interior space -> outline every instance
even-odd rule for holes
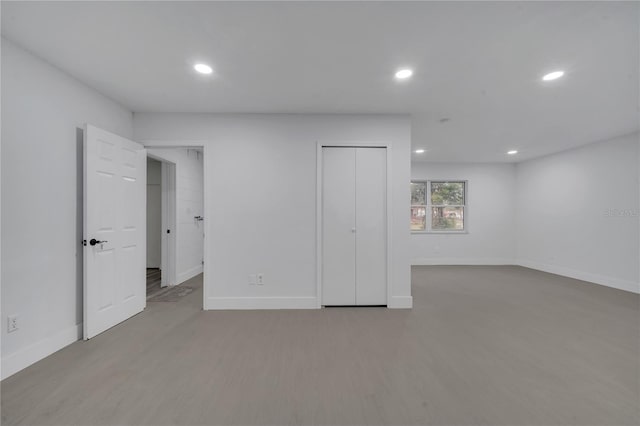
[[[71,1],[1,1],[0,300],[0,423],[8,425],[640,425],[640,3],[609,1],[506,2],[384,1]]]

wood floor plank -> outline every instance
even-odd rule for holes
[[[157,268],[147,268],[146,273],[146,296],[147,300],[155,296],[163,290],[161,286],[161,270]]]
[[[640,423],[640,296],[634,294],[519,267],[489,267],[431,266],[412,268],[413,310],[390,310],[383,308],[335,308],[316,310],[250,311],[202,311],[202,275],[187,282],[197,290],[174,303],[151,303],[143,313],[89,341],[79,341],[1,382],[2,425],[449,425],[636,425]]]

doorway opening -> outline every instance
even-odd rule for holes
[[[161,290],[162,286],[161,279],[162,275],[161,262],[161,258],[162,216],[161,211],[162,207],[161,196],[162,187],[161,182],[161,162],[150,157],[147,157],[147,209],[146,213],[147,217],[146,230],[147,234],[146,257],[146,298],[151,297]]]
[[[203,273],[204,257],[204,193],[203,189],[204,173],[203,154],[202,149],[194,148],[147,148],[147,302],[174,302],[193,291],[193,287],[184,283]]]

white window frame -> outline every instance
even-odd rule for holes
[[[468,181],[463,179],[412,179],[410,183],[421,183],[425,184],[425,199],[426,205],[411,204],[409,208],[418,207],[425,207],[426,211],[425,224],[425,230],[411,230],[411,234],[468,234],[468,212],[469,208],[468,203]],[[464,205],[450,205],[446,206],[438,205],[433,205],[431,202],[431,182],[438,183],[448,182],[455,183],[464,183]],[[459,230],[433,230],[431,218],[432,212],[432,207],[461,207],[463,210],[463,229]]]

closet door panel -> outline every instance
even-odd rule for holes
[[[323,148],[322,217],[322,305],[356,305],[356,283],[355,234],[356,185],[355,160],[356,152],[355,148]]]
[[[387,183],[386,148],[357,148],[356,153],[356,253],[355,257],[356,273],[356,305],[387,305],[387,285],[386,214],[386,187]]]

